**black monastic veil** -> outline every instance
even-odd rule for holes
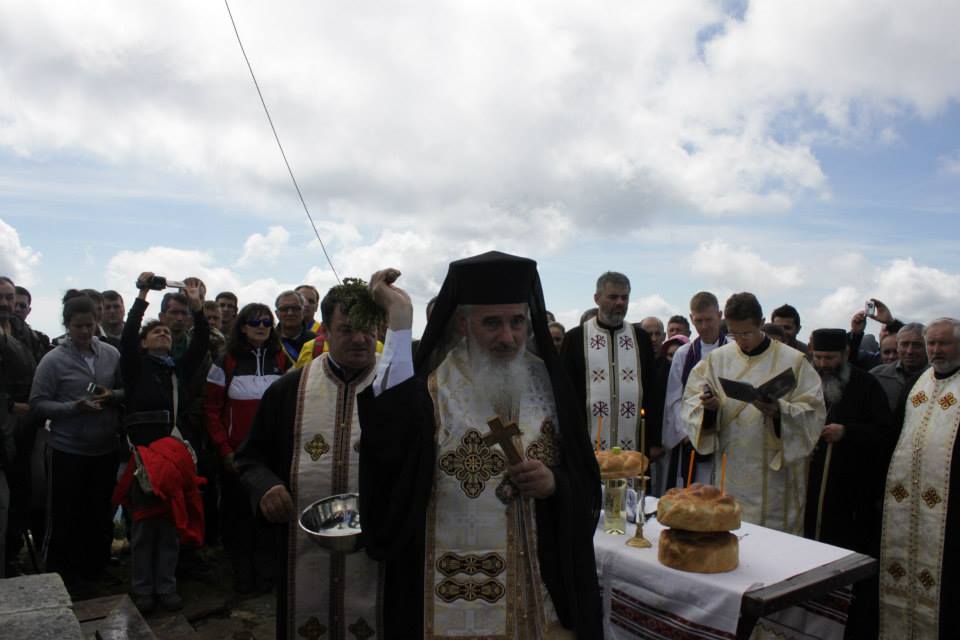
[[[404,626],[422,624],[424,517],[433,479],[435,450],[432,400],[426,390],[426,378],[461,339],[457,330],[457,310],[463,305],[528,303],[532,333],[527,348],[542,359],[551,381],[557,412],[562,465],[554,470],[558,489],[552,498],[535,501],[541,574],[564,626],[575,630],[579,638],[601,637],[601,609],[592,541],[601,505],[599,472],[587,431],[585,417],[572,385],[562,367],[548,330],[542,289],[534,260],[493,252],[452,263],[414,359],[416,377],[398,385],[389,406],[377,402],[371,389],[358,398],[362,431],[360,481],[362,521],[367,550],[372,557],[387,561],[386,609],[388,618],[400,607]],[[408,430],[398,425],[410,419],[427,426]],[[384,475],[384,466],[393,464],[393,474]],[[395,630],[388,624],[387,632],[391,637]],[[404,594],[391,596],[394,589]]]

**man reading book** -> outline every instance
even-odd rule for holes
[[[681,413],[690,441],[699,453],[727,453],[726,491],[736,497],[743,508],[743,520],[799,535],[803,533],[807,461],[823,430],[825,410],[820,378],[803,353],[771,340],[762,333],[763,316],[760,304],[752,293],[738,293],[728,298],[724,310],[731,342],[713,351],[693,369],[685,389]],[[744,399],[737,399],[728,394],[721,379],[748,384],[760,391],[756,396],[738,394]]]

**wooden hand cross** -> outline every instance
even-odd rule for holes
[[[520,435],[520,431],[516,422],[511,422],[505,425],[499,417],[495,417],[486,421],[492,430],[481,438],[488,447],[497,444],[501,447],[508,460],[511,465],[516,465],[523,461],[523,457],[517,447],[512,437]]]

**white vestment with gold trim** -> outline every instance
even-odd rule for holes
[[[553,604],[540,575],[533,499],[520,497],[505,473],[508,463],[499,446],[486,446],[481,437],[490,431],[487,421],[496,415],[488,402],[475,392],[464,343],[452,350],[427,380],[435,411],[437,451],[434,485],[427,509],[424,585],[424,638],[537,639],[550,636],[559,625]],[[522,435],[513,439],[524,456],[551,465],[559,461],[555,405],[549,377],[541,360],[524,351],[528,382],[521,393],[518,415],[501,417],[516,420]]]
[[[380,598],[382,590],[381,564],[371,559],[362,551],[351,554],[333,554],[310,540],[297,524],[289,526],[288,567],[288,638],[298,640],[309,638],[339,640],[355,639],[374,640],[382,637]],[[303,370],[297,397],[298,403],[293,441],[293,457],[289,481],[297,515],[316,500],[335,494],[358,492],[360,426],[356,409],[356,396],[373,382],[375,367],[349,384],[342,381],[332,372],[328,353],[324,353]]]
[[[940,606],[957,606],[956,602],[940,603],[942,580],[956,580],[957,576],[945,576],[942,571],[952,458],[960,420],[960,372],[938,381],[932,368],[923,373],[910,392],[906,407],[903,427],[887,474],[884,501],[880,567],[880,636],[888,640],[939,638]]]
[[[713,351],[693,368],[684,391],[682,409],[683,425],[699,453],[717,453],[715,470],[719,471],[719,453],[727,453],[726,492],[736,497],[742,508],[743,520],[797,535],[803,535],[808,466],[808,459],[822,432],[826,413],[819,375],[801,352],[773,340],[767,349],[755,356],[746,356],[734,342]],[[793,369],[797,382],[795,388],[778,401],[781,429],[777,437],[772,419],[764,416],[755,406],[727,397],[724,393],[718,378],[742,381],[758,386],[788,368]],[[721,401],[715,424],[708,428],[703,425],[704,411],[699,396],[707,384]]]

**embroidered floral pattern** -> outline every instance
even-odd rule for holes
[[[439,461],[440,469],[449,475],[455,477],[460,483],[461,488],[469,498],[476,498],[483,492],[486,482],[493,476],[503,472],[506,466],[505,459],[503,455],[487,446],[477,430],[469,429],[455,452],[449,452],[442,456]]]
[[[601,382],[606,380],[606,371],[603,369],[592,369],[592,378],[593,382]]]
[[[622,403],[620,409],[620,417],[633,418],[636,414],[636,404],[631,401],[627,401]]]
[[[609,405],[604,401],[600,400],[593,403],[592,408],[592,413],[594,417],[601,416],[601,415],[605,417],[609,416]]]
[[[942,502],[942,500],[935,489],[933,487],[929,487],[921,496],[925,502],[928,507],[932,509],[938,504]]]
[[[480,556],[472,554],[460,555],[449,552],[441,556],[437,561],[437,569],[445,576],[450,577],[456,574],[461,573],[472,576],[478,573],[483,573],[490,577],[495,577],[505,570],[505,560],[496,553],[490,553]]]
[[[321,434],[316,434],[311,440],[304,445],[304,448],[310,457],[312,461],[317,461],[323,455],[330,451],[330,447]]]
[[[899,581],[901,579],[906,575],[906,571],[900,563],[895,562],[887,568],[889,574],[893,577],[895,581]]]
[[[921,404],[925,403],[928,399],[924,391],[921,391],[911,397],[911,401],[914,407],[918,407]]]
[[[495,493],[496,497],[505,505],[509,505],[512,500],[519,495],[519,491],[515,484],[512,481],[509,476],[505,476],[496,488]]]
[[[503,597],[506,589],[498,582],[492,579],[482,582],[467,581],[462,582],[451,579],[444,579],[436,588],[437,595],[444,601],[449,603],[461,599],[471,602],[480,599],[490,603],[494,603]]]
[[[636,376],[634,370],[630,368],[624,368],[621,373],[621,377],[622,381],[627,381],[631,382],[635,380]]]
[[[348,629],[356,640],[368,640],[375,635],[375,632],[361,616],[355,623],[348,625]]]
[[[549,466],[553,466],[559,464],[561,458],[556,429],[551,420],[548,419],[543,422],[540,435],[527,447],[526,452],[527,458],[537,460]]]
[[[932,588],[936,583],[930,572],[926,568],[918,574],[918,580],[924,588],[928,590]]]
[[[607,341],[605,336],[601,335],[596,335],[591,337],[590,342],[590,348],[596,350],[603,349],[607,347]]]
[[[619,345],[621,349],[628,350],[632,350],[634,347],[634,342],[631,336],[619,336]]]
[[[306,640],[317,640],[325,635],[327,631],[327,627],[319,622],[318,618],[314,616],[310,616],[302,626],[297,629],[297,634]]]
[[[899,484],[891,490],[891,494],[898,503],[901,502],[908,497],[909,494],[902,484]]]
[[[952,392],[948,392],[945,396],[941,397],[938,403],[941,409],[945,411],[949,409],[953,405],[957,404],[958,400],[957,399]]]

